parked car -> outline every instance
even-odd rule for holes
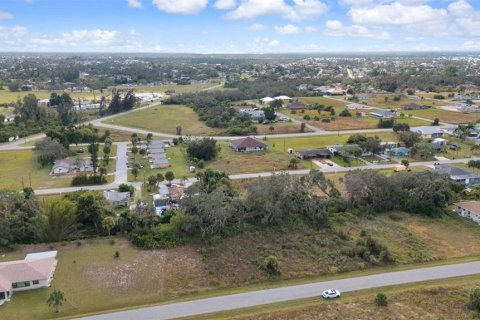
[[[340,291],[336,290],[326,290],[322,292],[322,296],[324,299],[328,299],[339,298],[341,294],[340,295]]]
[[[460,146],[457,144],[456,143],[452,143],[449,147],[449,149],[454,150],[460,149]]]

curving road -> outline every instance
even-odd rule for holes
[[[165,320],[231,310],[281,302],[315,297],[319,296],[324,289],[336,289],[343,293],[367,289],[441,279],[480,274],[480,261],[467,263],[414,269],[403,271],[385,273],[367,276],[305,284],[229,295],[170,304],[93,316],[82,318],[84,320],[127,320],[131,319],[154,320]]]

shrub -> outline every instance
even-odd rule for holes
[[[204,168],[205,164],[204,160],[199,160],[197,163],[197,168],[202,169]]]
[[[330,123],[331,122],[330,118],[323,118],[322,121],[324,123]]]
[[[351,117],[352,115],[348,109],[346,109],[342,110],[339,114],[339,116],[344,117]]]
[[[385,294],[380,292],[380,293],[377,294],[375,298],[375,304],[378,306],[384,307],[388,306],[388,300],[386,295]]]
[[[304,115],[303,119],[309,121],[307,120],[311,120],[311,117],[308,115]]]
[[[267,257],[266,257],[261,267],[265,271],[271,276],[275,276],[281,274],[280,268],[278,260],[275,256],[271,255]]]
[[[480,288],[476,288],[471,291],[470,295],[469,308],[470,308],[479,312],[480,312]]]
[[[115,251],[114,258],[117,259],[121,256],[120,255],[119,251]]]

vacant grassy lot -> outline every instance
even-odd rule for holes
[[[413,103],[425,105],[434,107],[436,106],[440,106],[448,104],[448,102],[436,100],[412,100],[403,95],[399,101],[394,101],[395,94],[378,94],[373,96],[368,100],[365,101],[368,105],[376,107],[388,109],[391,108],[398,108],[406,104]],[[389,100],[385,101],[385,99],[386,98]]]
[[[33,94],[39,99],[49,99],[52,92],[63,93],[63,91],[30,91],[12,92],[8,90],[0,90],[0,103],[12,103],[16,102],[20,98],[21,100],[25,96],[29,94]],[[72,98],[76,99],[80,98],[84,99],[93,100],[94,98],[94,93],[87,91],[85,92],[77,92],[69,93]],[[102,94],[99,92],[95,92],[96,99],[100,98]]]
[[[176,93],[190,93],[195,92],[215,86],[221,83],[219,81],[212,81],[205,84],[196,84],[180,85],[174,84],[155,86],[136,86],[132,87],[136,92],[143,93],[156,93],[161,92],[172,91]],[[117,88],[122,88],[121,86]]]
[[[221,135],[225,130],[215,128],[211,128],[198,119],[198,115],[190,108],[186,106],[174,105],[160,105],[125,115],[121,115],[110,120],[105,121],[105,123],[149,130],[156,132],[158,132],[175,134],[177,125],[182,127],[182,135]]]
[[[337,112],[337,109],[343,110],[348,103],[350,103],[349,101],[345,100],[342,101],[343,98],[341,97],[325,98],[327,97],[301,97],[303,98],[299,98],[299,100],[306,104],[312,104],[316,103],[318,104],[322,104],[326,107],[329,106],[333,106],[336,110]]]
[[[405,111],[405,114],[410,115],[410,114],[416,116],[428,119],[432,119],[439,118],[440,121],[443,122],[455,124],[472,122],[476,122],[480,119],[480,115],[474,113],[470,114],[463,113],[432,108],[431,109],[419,110],[413,110]]]
[[[216,160],[207,163],[207,166],[217,170],[224,171],[233,174],[269,171],[280,171],[287,170],[290,161],[294,156],[283,151],[278,148],[272,147],[274,145],[268,141],[267,142],[271,146],[269,150],[262,152],[252,152],[250,153],[236,152],[230,148],[228,142],[221,142],[217,143],[221,146],[221,150]],[[301,161],[298,165],[298,169],[310,167],[310,161]]]

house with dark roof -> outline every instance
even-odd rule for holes
[[[300,101],[294,101],[296,102],[292,102],[287,105],[287,108],[291,110],[301,110],[306,108],[306,105]]]
[[[130,192],[120,192],[112,190],[107,190],[109,191],[104,191],[103,195],[106,201],[113,205],[113,206],[120,207],[126,207],[129,205],[130,201]]]
[[[329,158],[332,156],[332,152],[330,150],[326,149],[305,149],[303,150],[296,150],[296,156],[300,159],[323,158]]]
[[[230,147],[234,150],[238,152],[254,152],[263,151],[268,149],[268,145],[264,143],[258,139],[254,137],[249,136],[247,137],[230,141]]]
[[[407,103],[409,104],[402,105],[401,108],[403,110],[417,110],[428,109],[428,106],[424,105],[422,105],[414,103]]]
[[[435,166],[435,172],[447,175],[451,181],[460,183],[464,183],[466,185],[480,185],[480,176],[477,175],[467,170],[457,167],[445,164],[440,164]]]

